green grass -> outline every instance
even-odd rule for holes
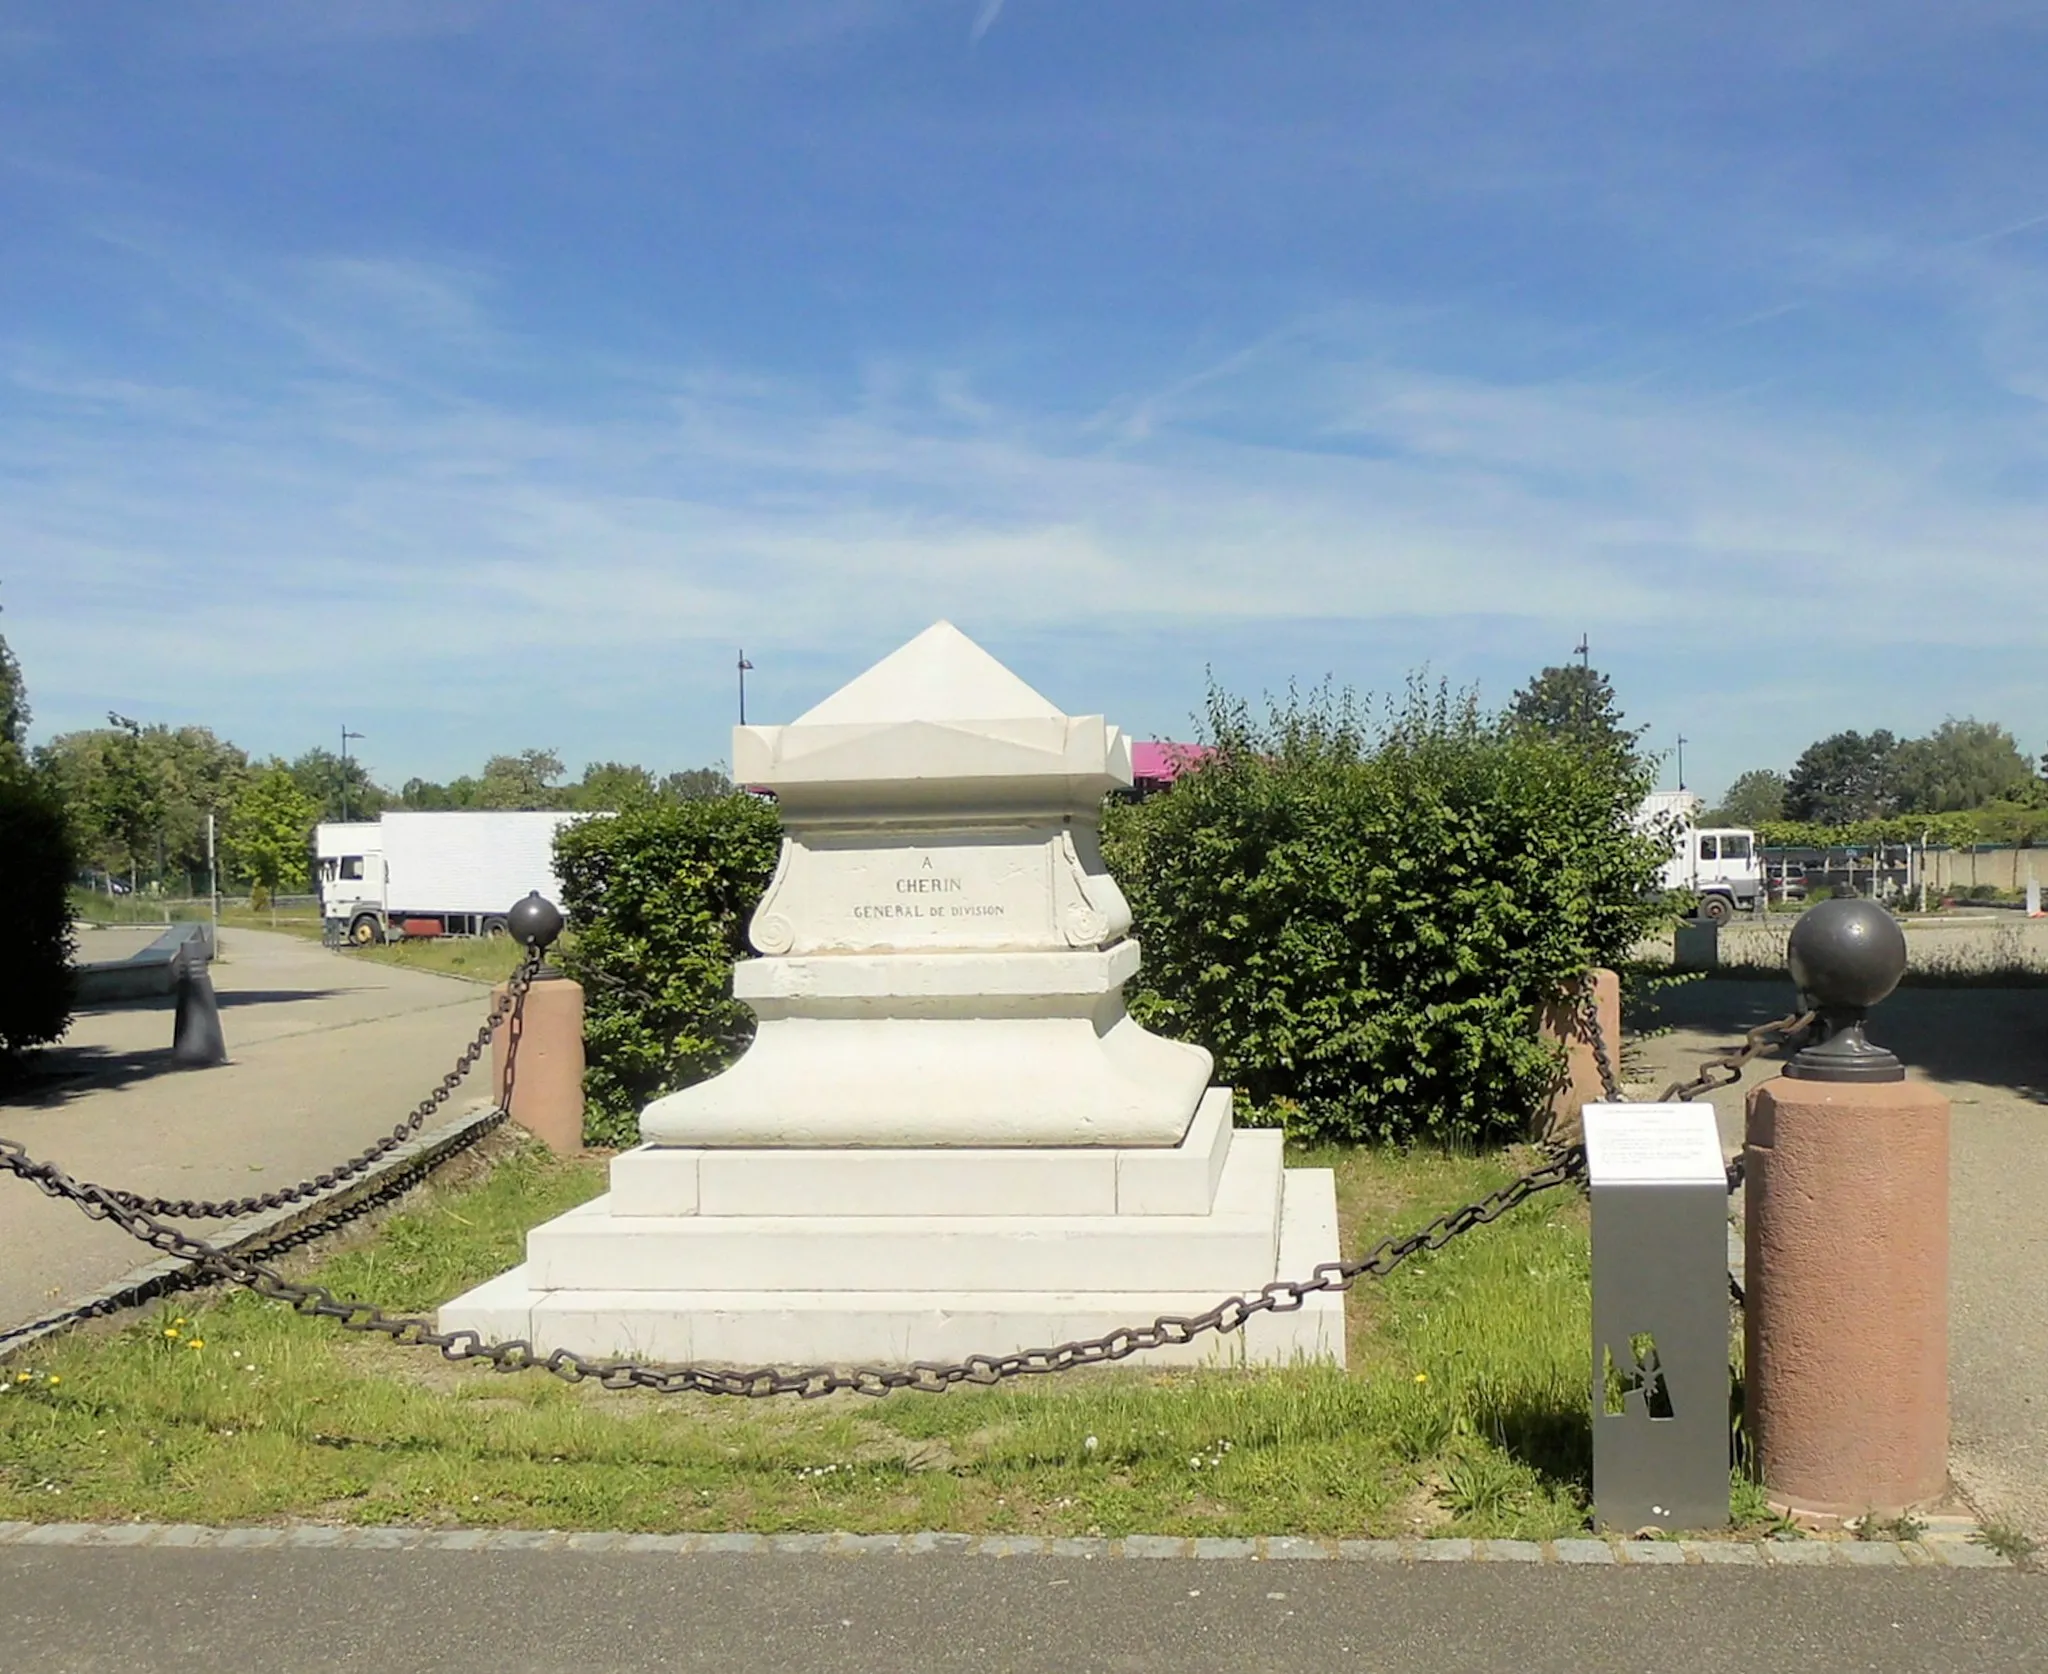
[[[500,982],[509,976],[518,963],[524,949],[509,937],[488,938],[414,938],[392,943],[344,950],[345,957],[484,982]]]
[[[108,1335],[69,1337],[6,1369],[17,1382],[0,1402],[0,1519],[326,1520],[664,1530],[963,1530],[988,1532],[1560,1536],[1586,1526],[1588,1238],[1582,1201],[1556,1192],[1351,1296],[1349,1372],[1322,1367],[1251,1371],[1105,1370],[932,1395],[761,1402],[638,1395],[567,1386],[539,1372],[505,1375],[364,1339],[241,1292],[166,1309]],[[435,1190],[320,1266],[323,1283],[392,1306],[425,1309],[520,1259],[524,1229],[603,1189],[600,1162],[557,1162],[532,1147],[512,1154],[479,1184]],[[1337,1153],[1302,1159],[1336,1164],[1349,1250],[1504,1183],[1523,1159]]]
[[[181,900],[129,895],[109,896],[103,893],[73,887],[66,892],[73,918],[83,923],[107,926],[160,924],[208,919],[209,903],[204,900]]]

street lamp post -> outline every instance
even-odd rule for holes
[[[746,657],[743,648],[739,652],[737,664],[739,711],[739,725],[746,725],[745,690],[745,675],[755,667]]]
[[[347,769],[349,762],[349,744],[351,740],[362,740],[366,735],[350,730],[344,722],[341,731],[341,746],[340,795],[341,819],[344,823],[349,819]]]

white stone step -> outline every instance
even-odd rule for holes
[[[1282,1135],[1275,1129],[1237,1133],[1226,1158],[1212,1213],[1207,1215],[923,1216],[613,1216],[605,1196],[531,1232],[528,1242],[528,1282],[538,1289],[660,1290],[808,1290],[822,1287],[849,1290],[1096,1291],[1230,1290],[1272,1274],[1277,1245],[1282,1168]]]
[[[830,1290],[754,1291],[679,1288],[542,1291],[531,1287],[531,1266],[502,1275],[442,1308],[443,1329],[474,1329],[489,1340],[525,1339],[544,1352],[560,1348],[595,1356],[739,1366],[954,1361],[976,1354],[1002,1354],[1105,1335],[1121,1327],[1149,1324],[1162,1314],[1193,1316],[1235,1294],[1252,1295],[1276,1277],[1307,1279],[1317,1265],[1340,1257],[1333,1174],[1329,1170],[1286,1170],[1278,1253],[1262,1270],[1229,1285],[1105,1291]],[[1293,1312],[1260,1314],[1238,1333],[1210,1335],[1132,1357],[1144,1365],[1284,1364],[1297,1360],[1345,1361],[1342,1295],[1322,1292]]]
[[[1170,1148],[1063,1147],[878,1149],[688,1148],[644,1145],[621,1154],[611,1163],[609,1211],[614,1217],[676,1216],[1175,1215],[1202,1215],[1210,1210],[1232,1140],[1230,1089],[1209,1088],[1181,1145]]]

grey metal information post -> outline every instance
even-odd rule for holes
[[[1592,1210],[1592,1403],[1594,1512],[1598,1527],[1623,1531],[1714,1528],[1729,1521],[1730,1445],[1726,1174],[1712,1109],[1704,1104],[1589,1104],[1583,1114]]]

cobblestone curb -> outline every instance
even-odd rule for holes
[[[1396,1564],[1447,1562],[1636,1567],[1787,1567],[1959,1569],[2014,1569],[2012,1561],[1974,1540],[1967,1528],[1945,1528],[1908,1542],[1838,1540],[1740,1541],[1562,1539],[1543,1542],[1477,1539],[1187,1538],[1143,1535],[1073,1538],[928,1532],[901,1535],[805,1534],[652,1534],[314,1525],[211,1527],[192,1525],[0,1522],[0,1547],[164,1547],[243,1550],[563,1551],[610,1555],[631,1554],[868,1557],[931,1555],[1008,1559],[1326,1561]]]

